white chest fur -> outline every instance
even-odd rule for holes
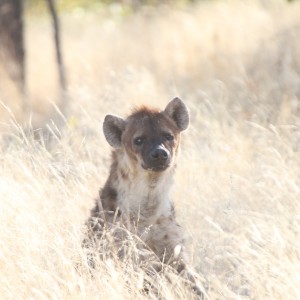
[[[116,186],[118,198],[118,205],[122,213],[136,222],[141,222],[148,226],[154,223],[161,216],[167,216],[171,214],[172,202],[170,192],[173,181],[173,168],[167,170],[161,173],[146,171],[140,167],[139,169],[132,170],[128,164],[125,165],[124,159],[121,168],[128,170],[126,178],[120,175],[118,177],[118,185]]]

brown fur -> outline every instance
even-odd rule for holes
[[[105,119],[103,127],[107,141],[115,148],[112,155],[112,162],[109,176],[100,194],[100,198],[91,212],[91,216],[88,221],[89,233],[89,240],[98,239],[106,228],[113,228],[117,224],[136,235],[159,257],[162,262],[170,264],[180,272],[185,271],[198,293],[202,295],[201,289],[196,281],[195,273],[189,268],[184,247],[184,239],[181,226],[176,222],[175,210],[170,194],[180,141],[180,132],[188,127],[189,117],[186,107],[180,99],[174,98],[162,112],[144,107],[133,112],[126,120],[109,115]],[[123,230],[116,230],[113,234],[118,241],[125,238]]]

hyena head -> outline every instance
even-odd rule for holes
[[[133,163],[145,170],[156,172],[160,172],[165,170],[173,165],[178,152],[180,137],[180,132],[186,129],[189,123],[189,116],[187,108],[180,98],[175,98],[170,102],[162,112],[144,107],[135,111],[125,120],[119,117],[108,115],[105,118],[103,125],[104,134],[109,144],[116,149],[123,149]]]

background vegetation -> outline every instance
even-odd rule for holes
[[[1,100],[0,195],[0,294],[3,299],[155,299],[155,293],[143,294],[141,284],[144,274],[142,268],[134,268],[129,261],[120,263],[111,258],[98,262],[99,268],[92,277],[86,266],[81,244],[84,223],[108,172],[110,149],[101,133],[101,124],[106,113],[125,115],[136,105],[147,104],[161,108],[175,96],[180,96],[188,105],[191,115],[191,126],[183,135],[182,151],[177,171],[174,197],[178,217],[186,232],[187,243],[193,264],[203,277],[210,299],[299,299],[300,269],[300,158],[300,18],[300,2],[271,1],[203,1],[182,5],[144,6],[135,12],[125,13],[123,5],[111,4],[104,9],[85,9],[78,5],[73,9],[60,9],[64,53],[68,75],[68,101],[61,104],[58,94],[51,24],[46,14],[27,10],[26,29],[28,88],[32,113],[27,116],[21,109],[22,100],[17,96],[10,81],[1,72],[0,93]],[[164,299],[191,299],[192,295],[176,275],[170,284],[159,275],[155,283]],[[35,138],[40,127],[53,133],[39,141]]]

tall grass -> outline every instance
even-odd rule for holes
[[[3,299],[138,299],[161,297],[165,299],[190,299],[194,296],[182,279],[168,270],[152,278],[155,289],[147,294],[142,289],[143,281],[148,276],[141,265],[136,266],[129,261],[121,262],[108,255],[105,260],[98,260],[98,269],[91,272],[86,265],[85,254],[81,247],[85,221],[97,195],[108,174],[110,149],[101,133],[101,123],[106,113],[126,115],[134,105],[147,104],[162,108],[174,96],[180,96],[188,105],[191,115],[191,126],[183,135],[183,143],[174,188],[174,199],[179,220],[185,229],[187,243],[192,263],[204,279],[210,299],[299,299],[300,269],[300,155],[300,42],[300,4],[275,1],[206,1],[180,10],[164,7],[157,9],[146,9],[126,17],[117,14],[108,16],[91,12],[77,11],[62,16],[65,55],[69,77],[69,102],[62,104],[57,99],[55,68],[50,23],[44,18],[29,18],[27,22],[28,82],[33,112],[32,117],[24,116],[19,108],[21,101],[5,92],[6,85],[1,84],[1,108],[0,221],[0,294]],[[53,134],[37,139],[39,127],[47,128]],[[56,125],[49,120],[55,116]],[[133,243],[132,254],[136,250]]]

